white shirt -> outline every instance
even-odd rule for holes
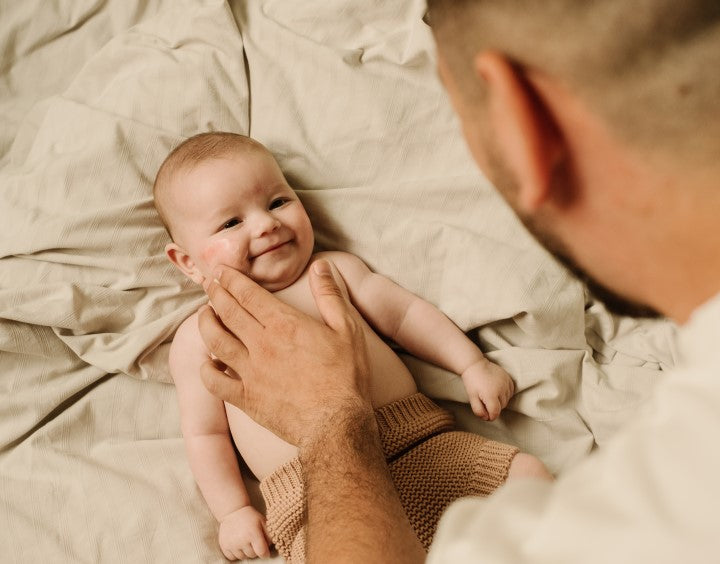
[[[510,481],[488,499],[468,498],[455,502],[442,518],[428,558],[430,564],[471,562],[573,564],[623,562],[636,564],[720,562],[720,298],[720,294],[695,311],[690,321],[680,330],[680,365],[659,383],[652,397],[635,420],[604,446],[552,484],[531,480]]]

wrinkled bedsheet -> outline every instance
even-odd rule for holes
[[[162,253],[168,238],[152,206],[151,186],[157,168],[168,151],[182,139],[208,129],[248,133],[269,147],[304,202],[315,225],[319,248],[351,251],[371,267],[437,305],[515,377],[518,392],[498,422],[484,423],[471,416],[460,378],[401,353],[424,392],[454,410],[461,426],[512,443],[541,457],[554,472],[562,472],[609,438],[632,417],[663,372],[675,363],[673,324],[613,316],[531,239],[476,167],[464,145],[458,123],[436,77],[431,31],[422,23],[423,1],[142,0],[0,0],[0,451],[0,562],[223,562],[216,544],[217,526],[194,483],[184,453],[173,386],[167,372],[167,347],[177,326],[204,301],[204,295],[175,272]]]

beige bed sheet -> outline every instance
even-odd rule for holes
[[[471,416],[459,378],[403,354],[422,390],[454,410],[462,426],[515,444],[542,457],[555,473],[571,466],[624,425],[674,358],[672,324],[613,317],[528,236],[467,155],[456,120],[436,78],[431,34],[421,20],[424,2],[262,0],[245,2],[153,0],[0,1],[0,453],[0,562],[221,562],[214,521],[195,486],[184,455],[173,388],[166,369],[167,346],[177,325],[204,301],[202,293],[182,279],[162,256],[166,235],[151,205],[151,181],[166,152],[185,137],[209,129],[248,133],[269,146],[309,210],[321,248],[356,252],[372,267],[439,306],[515,377],[518,391],[500,421],[486,425]]]

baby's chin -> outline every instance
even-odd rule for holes
[[[246,272],[238,271],[239,272],[252,280],[263,288],[271,292],[276,292],[284,289],[292,285],[299,279],[302,274],[302,271],[296,274],[265,280],[259,279]],[[220,282],[211,275],[207,275],[198,283],[205,288],[213,281]]]
[[[284,289],[292,285],[302,277],[309,264],[310,255],[306,260],[299,260],[303,257],[293,256],[290,260],[264,261],[257,263],[251,258],[243,269],[232,265],[217,265],[229,268],[234,268],[239,272],[252,280],[261,287],[271,292],[276,292]],[[214,277],[210,274],[203,273],[205,278],[202,284],[206,285],[206,281],[212,281]]]
[[[300,278],[302,272],[294,276],[283,277],[281,278],[269,280],[258,280],[251,277],[256,283],[265,289],[271,292],[276,292],[284,289],[292,285]]]
[[[294,283],[294,279],[293,281],[283,282],[257,282],[261,287],[273,293],[284,289],[290,286]]]
[[[263,288],[271,292],[275,292],[280,291],[296,283],[304,274],[309,264],[310,255],[306,257],[296,252],[289,255],[286,254],[279,257],[272,257],[262,256],[255,260],[250,262],[250,266],[248,276]],[[269,258],[277,258],[277,260],[266,260]]]

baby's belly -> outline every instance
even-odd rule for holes
[[[405,365],[400,358],[367,326],[366,338],[368,353],[372,368],[372,375],[370,381],[370,392],[372,401],[375,408],[381,407],[399,399],[409,396],[418,391],[415,382]]]
[[[297,449],[254,421],[242,411],[231,405],[226,405],[229,425],[236,446],[244,461],[256,477],[261,480],[267,476],[280,466],[297,456]],[[373,405],[377,408],[413,394],[417,391],[414,380],[403,363],[384,342],[368,328],[366,336],[370,361],[373,368],[370,384],[370,392]]]

